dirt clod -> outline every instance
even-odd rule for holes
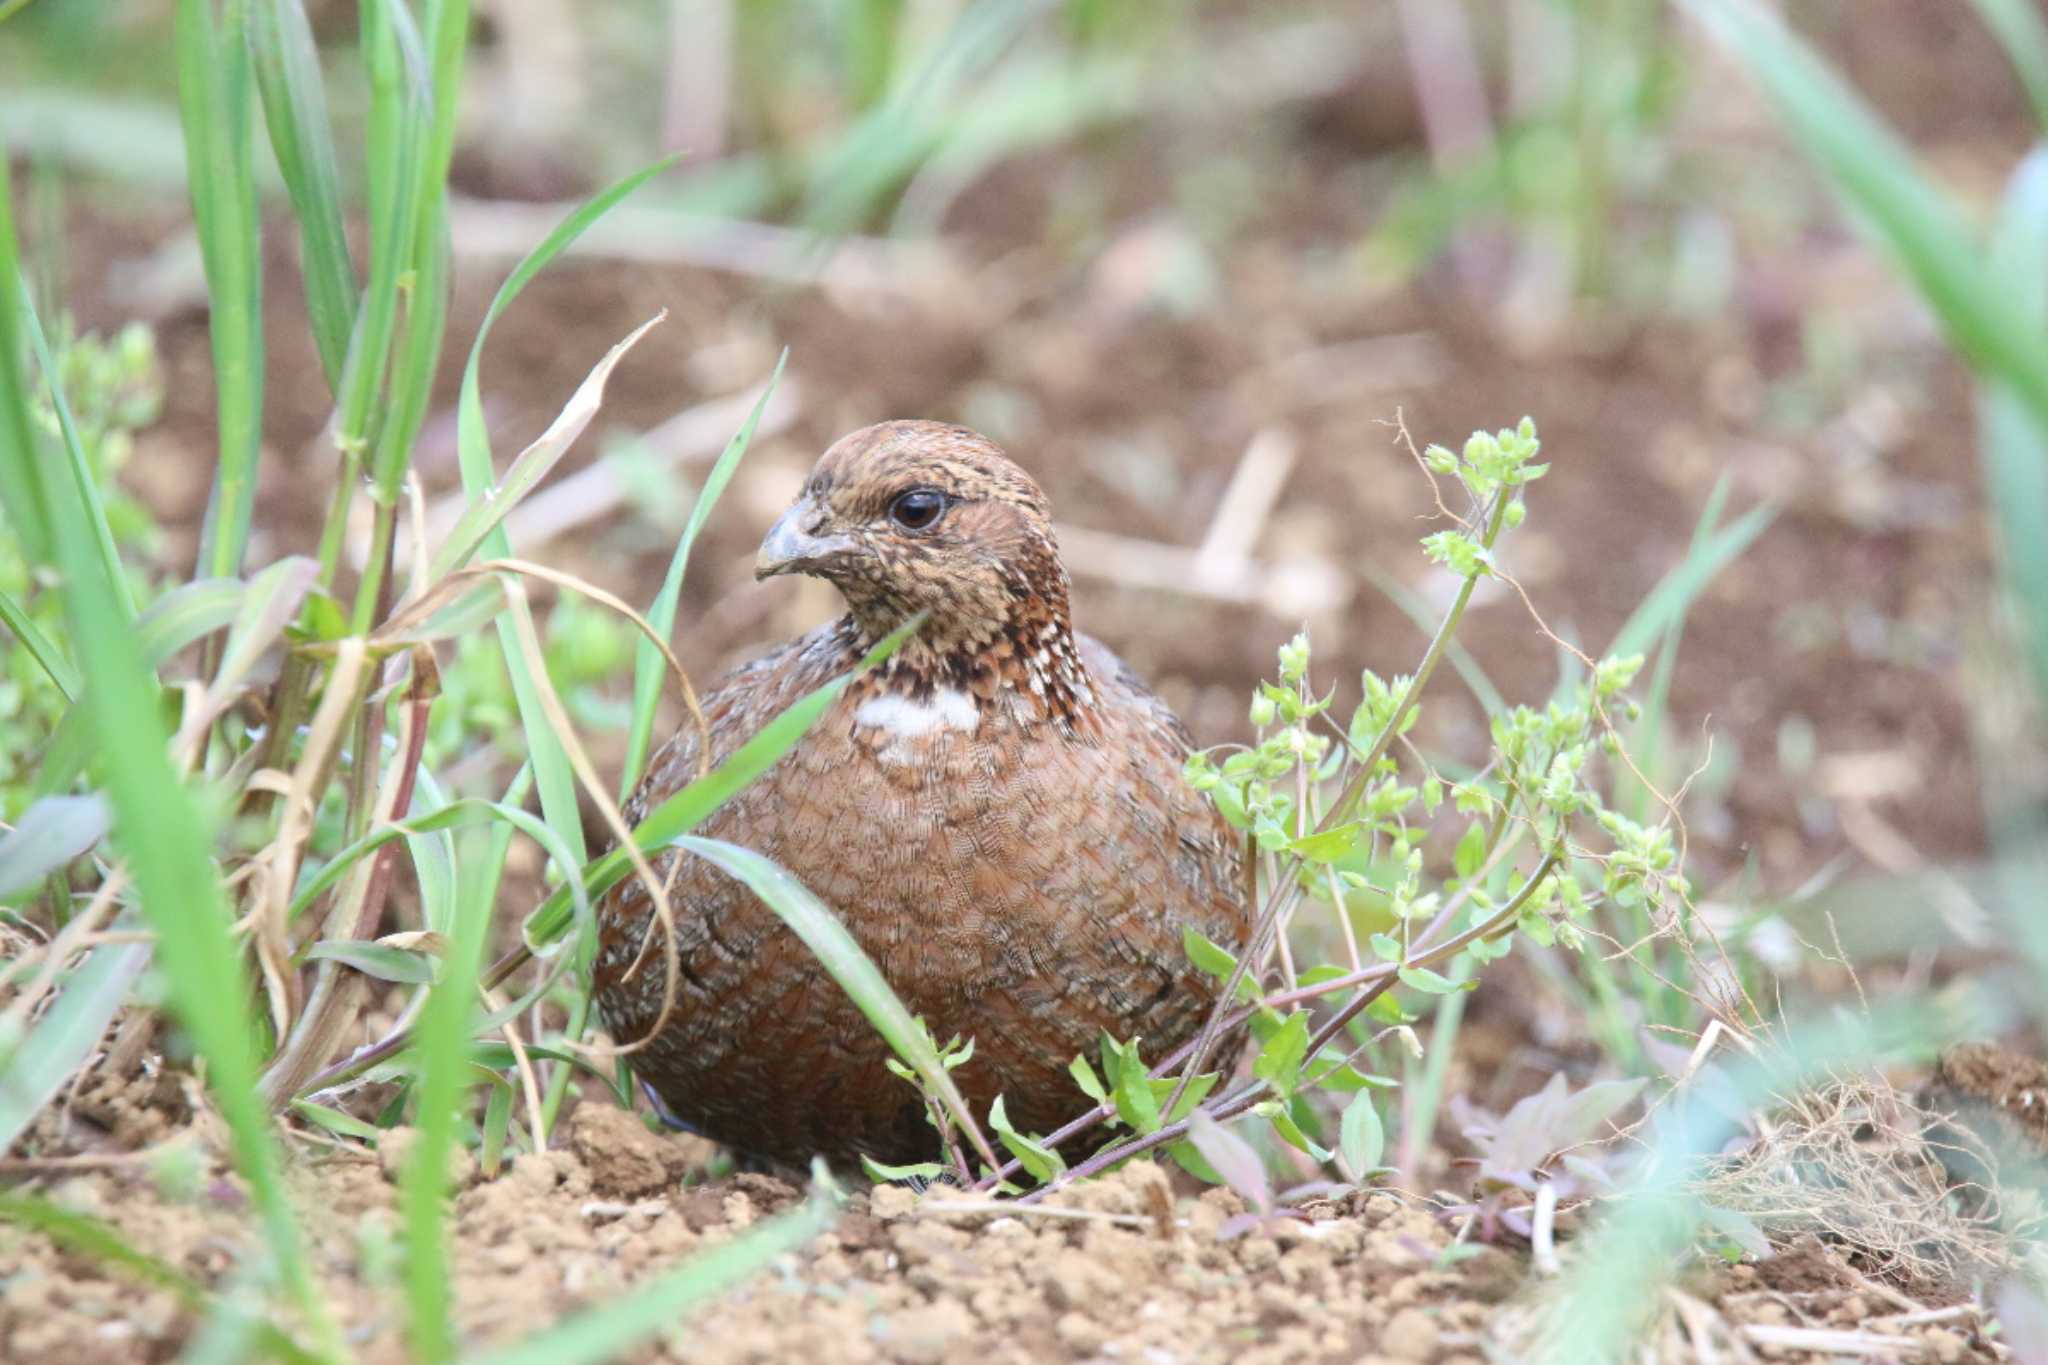
[[[654,1194],[666,1188],[674,1179],[678,1157],[676,1145],[650,1132],[635,1114],[609,1105],[588,1104],[579,1106],[569,1120],[570,1144],[589,1172],[592,1191],[604,1197],[630,1199]]]

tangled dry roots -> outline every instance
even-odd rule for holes
[[[1707,1203],[1745,1215],[1779,1247],[1811,1234],[1845,1249],[1872,1275],[1902,1286],[1961,1286],[2012,1266],[2019,1239],[2039,1232],[2040,1196],[2026,1157],[1949,1114],[1929,1112],[1880,1079],[1841,1080],[1786,1102],[1758,1140],[1699,1179],[1694,1190]]]

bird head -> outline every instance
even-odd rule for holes
[[[757,578],[798,572],[828,580],[844,595],[863,642],[872,643],[921,610],[929,615],[916,639],[900,656],[908,666],[944,670],[953,681],[987,695],[1006,680],[1036,694],[1086,692],[1050,675],[1067,669],[1078,674],[1068,623],[1068,584],[1052,529],[1047,501],[1035,482],[992,442],[967,428],[926,421],[890,421],[859,430],[839,440],[822,455],[798,498],[769,531],[758,553]]]

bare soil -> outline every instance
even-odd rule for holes
[[[1311,1203],[1235,1237],[1219,1235],[1244,1204],[1227,1189],[1202,1192],[1146,1161],[1032,1207],[976,1205],[948,1188],[881,1187],[851,1195],[830,1230],[741,1289],[624,1359],[689,1362],[884,1362],[1122,1360],[1161,1362],[1408,1362],[1471,1365],[1514,1344],[1500,1338],[1537,1282],[1520,1248],[1453,1248],[1454,1226],[1421,1202],[1384,1192]],[[462,1155],[451,1222],[457,1323],[466,1349],[513,1342],[721,1243],[803,1198],[789,1183],[756,1174],[700,1183],[704,1145],[653,1134],[624,1110],[589,1104],[574,1112],[563,1148],[519,1157],[489,1181]],[[256,1237],[245,1197],[203,1122],[168,1148],[10,1164],[62,1205],[109,1221],[127,1241],[204,1284],[219,1279]],[[10,1229],[0,1233],[0,1357],[13,1362],[168,1361],[190,1340],[200,1323],[170,1290],[141,1287],[104,1263]],[[1759,1263],[1696,1273],[1682,1291],[1720,1336],[1761,1328],[1880,1330],[1899,1339],[1897,1359],[1971,1363],[1999,1359],[1975,1334],[1972,1310],[1913,1300],[1859,1275],[1815,1244]],[[395,1181],[410,1133],[398,1129],[375,1153],[306,1150],[292,1175],[314,1263],[350,1345],[366,1363],[407,1360],[396,1272]],[[136,1125],[165,1105],[186,1115],[177,1080],[152,1067],[95,1095],[96,1122]],[[1770,1359],[1819,1362],[1829,1353],[1771,1349]],[[1674,1316],[1661,1328],[1682,1340],[1693,1325]]]

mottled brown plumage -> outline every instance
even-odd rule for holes
[[[1247,936],[1232,832],[1180,776],[1189,738],[1177,718],[1102,644],[1069,628],[1066,580],[1041,491],[992,444],[963,427],[892,421],[848,435],[823,455],[803,493],[764,541],[758,572],[824,576],[846,596],[848,614],[731,673],[704,703],[717,762],[797,698],[850,668],[867,647],[921,609],[930,619],[897,656],[854,684],[795,749],[700,828],[773,858],[833,907],[911,1010],[940,1038],[973,1036],[975,1056],[954,1075],[980,1116],[999,1092],[1014,1124],[1043,1135],[1086,1106],[1066,1068],[1106,1030],[1159,1057],[1195,1033],[1218,988],[1183,953],[1185,927],[1233,947]],[[700,860],[668,858],[682,972],[675,1007],[661,1032],[632,1057],[637,1070],[676,1118],[752,1159],[799,1166],[815,1153],[844,1164],[863,1153],[894,1163],[936,1156],[937,1141],[912,1088],[885,1070],[886,1045],[795,937],[746,890]],[[661,1009],[663,952],[638,950],[655,917],[644,889],[630,878],[602,902],[597,994],[608,1026],[622,1042],[643,1037]],[[698,733],[686,725],[657,756],[627,811],[630,821],[696,775]]]

